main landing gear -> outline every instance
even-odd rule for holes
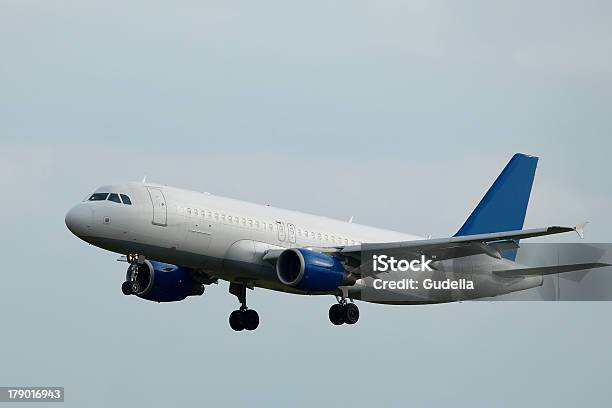
[[[231,283],[229,288],[229,292],[237,297],[242,306],[239,309],[232,312],[229,317],[229,323],[232,329],[236,331],[248,330],[249,331],[255,330],[259,324],[259,317],[256,311],[248,308],[246,304],[246,291],[247,287],[245,284]]]
[[[140,283],[137,279],[140,265],[144,264],[145,260],[145,256],[136,254],[130,254],[127,256],[127,260],[130,265],[128,272],[127,280],[122,283],[122,291],[124,295],[128,295],[137,294],[141,292],[142,288]]]
[[[341,325],[344,323],[351,325],[356,323],[359,319],[359,309],[355,303],[348,303],[343,295],[342,297],[338,297],[338,303],[331,306],[329,310],[329,319],[333,325]]]

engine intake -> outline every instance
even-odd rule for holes
[[[138,268],[135,281],[136,279],[141,290],[134,294],[141,298],[152,301],[161,302],[170,302],[183,300],[188,296],[198,296],[204,294],[204,286],[195,280],[190,269],[170,264],[154,261],[145,260],[143,263],[139,264],[130,265],[127,272],[127,280],[132,280],[133,272],[132,268]]]
[[[328,292],[336,290],[340,286],[348,286],[352,285],[356,282],[356,278],[345,270],[344,266],[338,258],[325,254],[301,248],[294,248],[285,250],[281,253],[276,263],[277,277],[284,284],[288,286],[307,291],[316,292]]]

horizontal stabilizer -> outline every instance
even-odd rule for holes
[[[494,274],[501,277],[518,277],[540,275],[547,275],[561,273],[578,271],[612,266],[612,265],[603,263],[585,263],[583,264],[563,265],[531,268],[513,269],[494,271]]]

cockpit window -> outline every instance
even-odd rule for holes
[[[130,199],[127,195],[124,194],[120,194],[122,200],[124,204],[131,205],[132,205],[132,203]]]
[[[120,203],[121,205],[121,202],[118,194],[114,193],[111,193],[108,198],[108,200],[116,203]]]
[[[109,193],[94,193],[89,197],[88,201],[102,201],[106,200]]]

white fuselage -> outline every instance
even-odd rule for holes
[[[208,271],[223,279],[231,279],[242,271],[223,268],[224,261],[233,261],[256,265],[256,270],[269,270],[269,280],[276,281],[274,269],[260,260],[264,252],[269,249],[300,247],[327,247],[353,245],[365,242],[387,242],[423,239],[415,236],[288,210],[221,197],[215,195],[156,185],[136,183],[127,183],[99,187],[95,192],[114,192],[126,194],[131,198],[132,206],[108,201],[84,201],[75,208],[77,212],[82,213],[85,220],[74,228],[73,232],[90,243],[118,253],[139,252],[153,259]]]
[[[123,183],[100,187],[96,192],[125,194],[130,198],[132,205],[109,201],[84,201],[72,209],[66,217],[66,223],[73,233],[89,243],[120,254],[139,253],[151,259],[192,268],[213,277],[286,292],[302,293],[279,282],[274,266],[262,259],[267,250],[298,247],[314,248],[357,245],[363,243],[410,241],[424,239],[415,236],[288,210],[159,185],[136,183]],[[485,291],[491,295],[537,286],[538,282],[523,280],[507,290],[499,291],[500,282],[493,282],[487,274],[485,283],[492,289]],[[407,302],[423,300],[418,297]]]

